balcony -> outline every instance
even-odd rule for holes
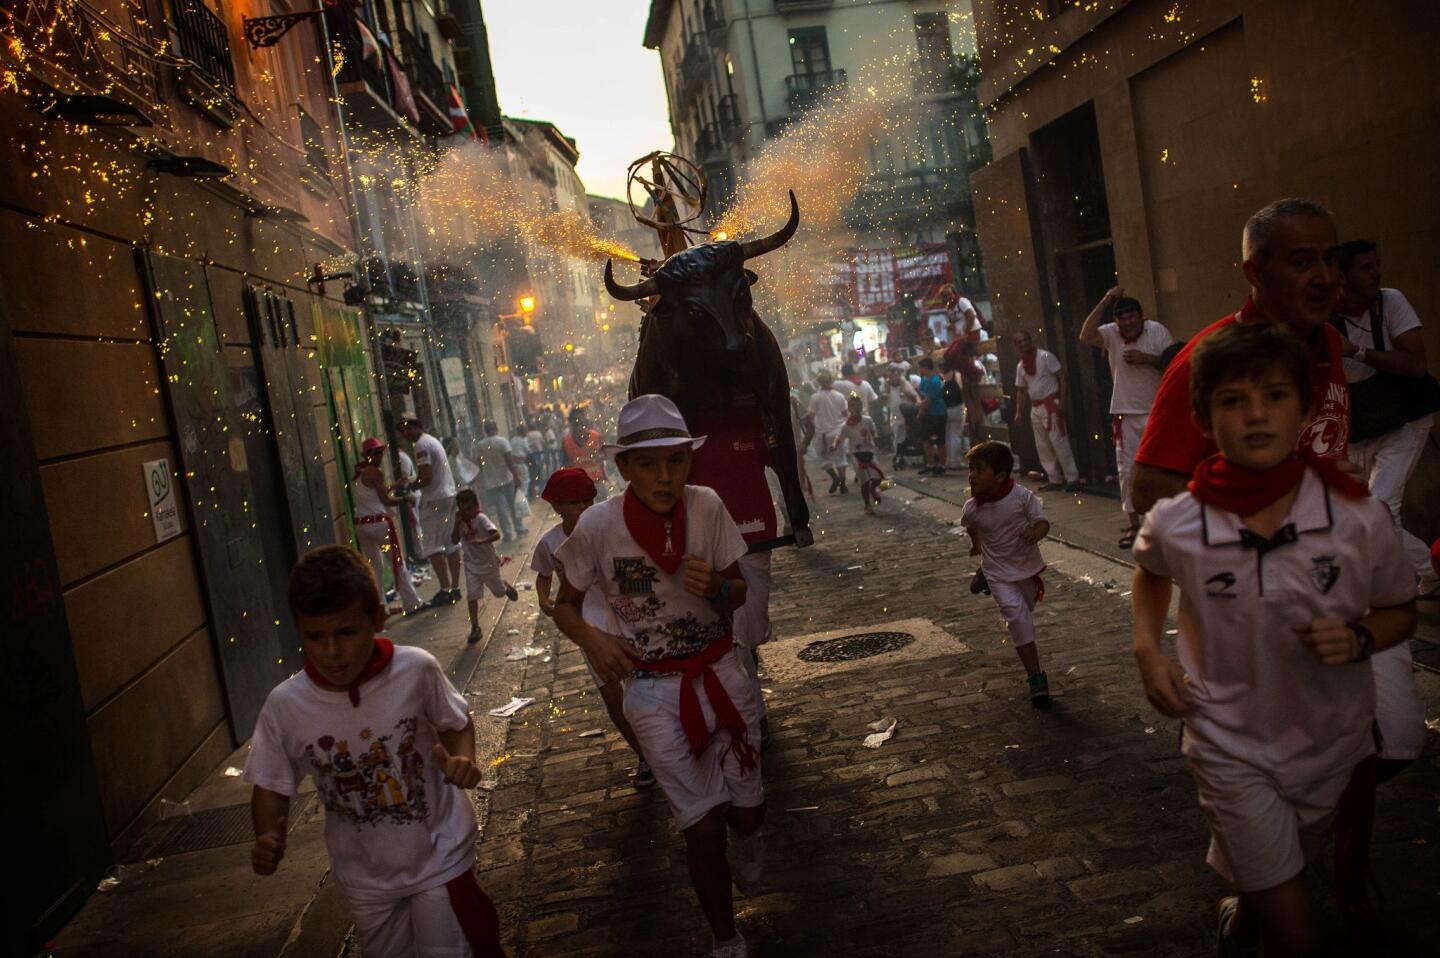
[[[847,84],[847,76],[844,68],[810,73],[789,75],[785,80],[785,85],[787,101],[792,111],[801,112],[825,100],[842,94]]]
[[[433,135],[442,136],[451,134],[453,130],[448,111],[449,100],[447,86],[442,73],[427,50],[422,46],[414,35],[401,28],[399,35],[406,68],[416,100],[422,130]]]
[[[702,163],[717,159],[723,158],[726,152],[726,145],[722,137],[719,124],[712,123],[706,125],[702,130],[696,146],[696,160]]]
[[[974,100],[980,80],[978,66],[969,57],[959,56],[946,61],[916,61],[911,64],[913,93],[917,98],[940,99],[961,96]]]
[[[448,40],[454,41],[462,39],[463,34],[463,27],[455,13],[453,7],[455,0],[439,0],[435,20],[437,27],[442,35]]]
[[[736,142],[743,140],[746,130],[740,116],[737,95],[729,94],[721,99],[717,105],[717,111],[721,135],[730,142]]]
[[[404,128],[405,124],[396,110],[392,92],[382,59],[377,62],[365,58],[361,30],[370,30],[348,5],[338,4],[325,8],[326,27],[335,51],[337,69],[336,80],[344,97],[347,111],[355,121],[379,129]]]
[[[852,227],[862,229],[904,227],[919,222],[953,220],[973,222],[973,212],[968,177],[970,166],[966,165],[873,175],[862,188],[846,218]]]
[[[188,63],[178,69],[178,78],[181,92],[189,102],[223,127],[228,128],[236,121],[240,112],[228,32],[224,21],[200,0],[175,0],[173,7],[178,52]]]
[[[704,79],[706,70],[709,64],[709,51],[701,35],[697,33],[690,36],[686,42],[681,61],[681,74],[687,83],[692,85],[700,83]]]
[[[706,0],[702,12],[702,21],[708,39],[712,45],[719,45],[723,43],[727,23],[720,0]]]

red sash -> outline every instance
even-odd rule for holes
[[[1060,414],[1059,393],[1057,392],[1041,399],[1032,399],[1032,408],[1040,408],[1044,410],[1044,427],[1047,432],[1053,431],[1058,423],[1059,432],[1062,437],[1068,436],[1063,418]]]
[[[693,755],[697,757],[704,753],[712,737],[706,725],[695,686],[696,680],[703,681],[706,694],[716,714],[717,727],[731,731],[731,743],[725,754],[733,751],[742,775],[757,767],[758,753],[748,739],[747,726],[720,679],[710,667],[732,648],[733,636],[728,634],[689,657],[646,661],[630,656],[636,668],[648,672],[681,674],[680,711],[681,724]]]
[[[388,514],[382,515],[373,515],[361,516],[356,519],[357,525],[370,524],[382,522],[386,523],[388,530],[388,545],[384,551],[388,551],[393,575],[394,574],[397,590],[401,575],[400,548],[397,531],[392,518]]]
[[[499,916],[492,902],[479,885],[472,867],[447,883],[445,887],[454,913],[475,958],[507,958],[499,937]]]

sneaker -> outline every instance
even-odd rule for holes
[[[744,835],[732,829],[729,830],[729,857],[733,880],[738,884],[749,886],[758,882],[763,872],[765,847],[765,837],[763,828],[751,834]]]
[[[478,643],[482,638],[482,633],[478,624],[473,624],[471,629],[467,637],[467,645],[472,645]]]
[[[744,938],[738,932],[733,939],[723,943],[713,939],[712,958],[748,958],[748,949]]]
[[[394,588],[386,592],[384,596],[384,601],[388,603],[393,603],[398,601],[398,592]]]
[[[1064,491],[1071,493],[1079,492],[1081,487],[1078,481],[1067,483],[1064,487]]]
[[[1259,942],[1246,942],[1238,939],[1232,934],[1231,927],[1240,899],[1236,896],[1228,896],[1220,900],[1217,907],[1217,916],[1216,953],[1219,958],[1257,958],[1262,954]]]
[[[932,474],[938,477],[940,476],[944,476],[946,472],[946,468],[942,466],[937,466],[932,469]]]
[[[452,604],[450,597],[450,590],[441,590],[437,592],[435,596],[424,604],[423,608],[438,608]]]
[[[839,489],[840,494],[844,495],[849,493],[849,489],[847,484],[843,480],[840,484]]]
[[[1046,707],[1051,703],[1047,677],[1044,671],[1029,674],[1027,681],[1029,689],[1031,704],[1036,707]]]
[[[514,586],[506,584],[505,594],[508,600],[513,602],[518,600],[518,593]]]
[[[653,772],[645,761],[641,760],[639,763],[633,779],[633,786],[637,789],[648,789],[653,787],[656,783],[656,779]]]
[[[449,596],[448,600],[449,604],[454,605],[460,603],[462,600],[462,591],[458,588],[454,588],[449,591],[448,596]]]

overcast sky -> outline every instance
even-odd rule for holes
[[[580,152],[578,171],[589,193],[623,198],[625,171],[630,162],[653,149],[670,149],[673,144],[658,53],[641,46],[650,0],[482,0],[500,105],[506,115],[551,122],[576,141]]]

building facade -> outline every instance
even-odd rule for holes
[[[1076,341],[1086,313],[1117,281],[1182,340],[1240,305],[1248,291],[1240,269],[1240,233],[1246,216],[1272,199],[1296,194],[1322,201],[1336,212],[1342,239],[1365,237],[1380,243],[1386,285],[1403,290],[1421,317],[1433,370],[1440,352],[1440,280],[1432,266],[1440,256],[1440,218],[1432,172],[1440,166],[1440,94],[1430,53],[1440,36],[1440,15],[1423,0],[1359,7],[1336,0],[1181,4],[1149,0],[1087,4],[978,0],[975,12],[993,163],[971,176],[996,318],[1008,329],[1031,329],[1071,370],[1068,402],[1082,470],[1095,480],[1109,472],[1106,406],[1110,385],[1103,356]],[[1432,539],[1440,530],[1440,456],[1430,444],[1409,487],[1405,512],[1410,527]]]

